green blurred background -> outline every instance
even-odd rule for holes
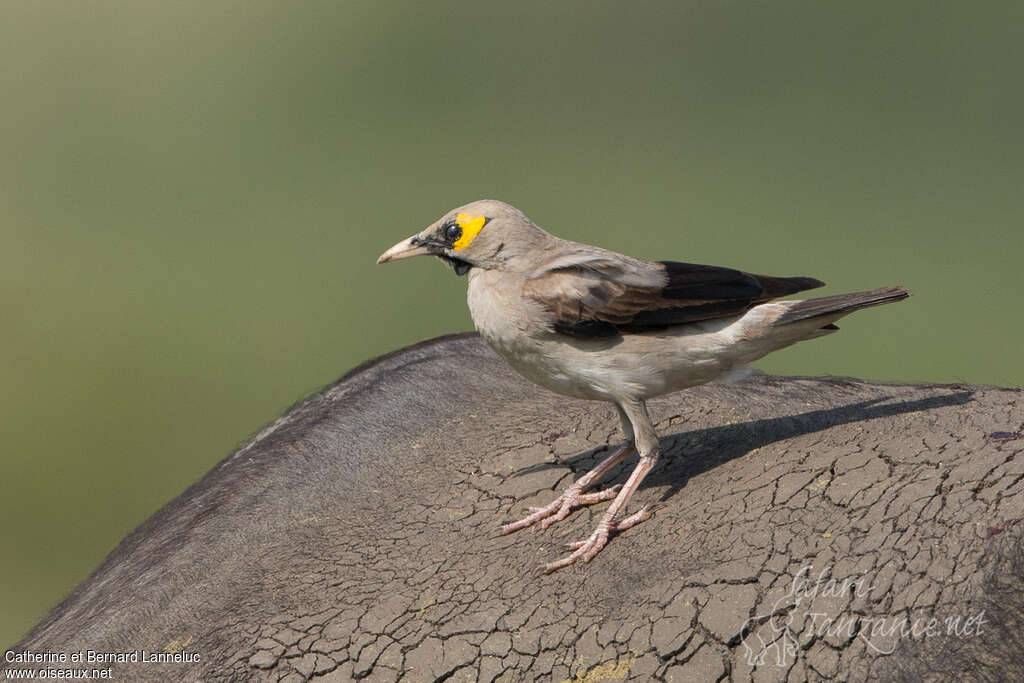
[[[1020,294],[1024,256],[1023,4],[1016,2],[436,2],[247,2],[5,2],[0,35],[0,311],[0,440],[3,486],[0,501],[0,649],[13,643],[132,529],[285,407],[365,359],[428,337],[470,328],[463,282],[433,259],[376,268],[376,255],[457,205],[486,196],[510,201],[554,233],[641,256],[729,265],[770,274],[819,276],[830,284],[823,294],[903,283],[915,293],[909,302],[858,314],[834,337],[779,353],[760,364],[771,372],[1022,385]]]

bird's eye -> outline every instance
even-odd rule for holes
[[[444,233],[446,241],[453,244],[461,237],[462,231],[461,227],[454,223],[453,223],[446,226]]]

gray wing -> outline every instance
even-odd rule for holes
[[[774,298],[821,286],[824,282],[808,277],[776,277],[756,275],[728,268],[668,261],[658,262],[644,261],[593,248],[586,248],[561,254],[537,268],[526,280],[524,294],[542,305],[553,330],[579,338],[596,338],[614,336],[624,333],[658,330],[674,325],[741,314],[753,306]]]

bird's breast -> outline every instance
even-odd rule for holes
[[[513,342],[532,332],[540,317],[540,309],[522,296],[522,278],[505,272],[489,270],[474,269],[470,270],[467,294],[467,302],[474,324],[480,333],[490,342]]]

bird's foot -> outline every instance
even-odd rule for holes
[[[540,527],[545,528],[567,517],[572,509],[580,506],[593,504],[615,498],[621,488],[621,484],[605,490],[586,494],[581,486],[574,484],[565,490],[560,496],[547,506],[526,508],[530,515],[518,521],[501,526],[502,535],[514,532],[540,522]]]
[[[567,547],[575,552],[559,560],[542,565],[541,569],[545,574],[550,573],[573,564],[580,560],[587,562],[591,560],[604,548],[611,534],[622,531],[638,524],[650,518],[651,514],[651,506],[644,506],[641,510],[621,520],[607,519],[602,519],[597,528],[586,540],[569,543]]]

